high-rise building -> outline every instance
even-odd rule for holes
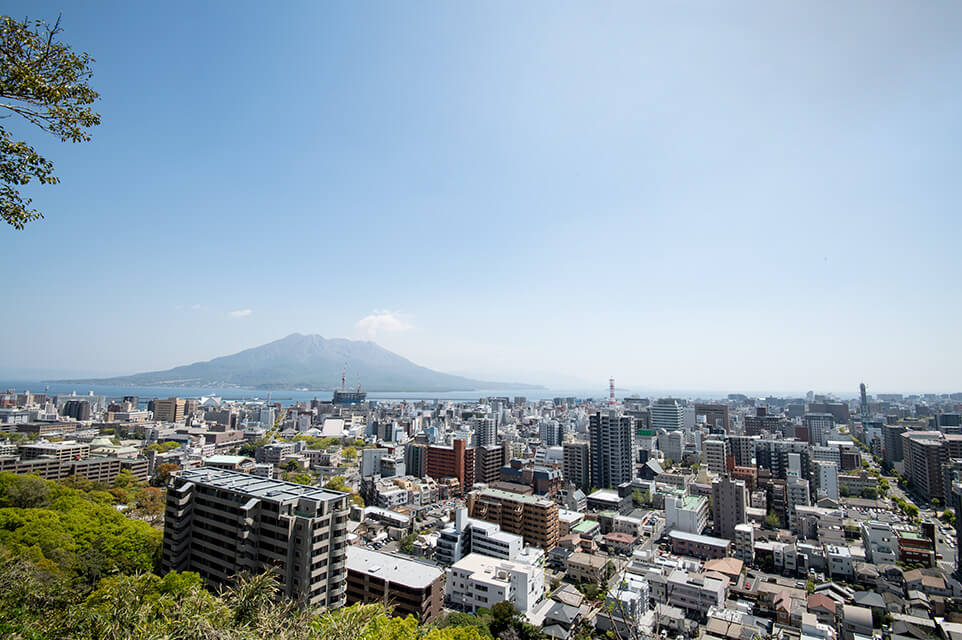
[[[740,480],[733,480],[725,477],[715,479],[712,483],[712,516],[714,524],[714,535],[722,538],[733,539],[735,535],[735,526],[746,522],[746,509],[748,501],[748,496],[745,483]]]
[[[957,476],[952,479],[950,492],[951,500],[951,506],[955,514],[962,514],[962,477]],[[962,545],[957,545],[956,552],[956,569],[955,574],[957,578],[962,574]],[[957,516],[955,522],[956,540],[962,540],[962,517]]]
[[[154,399],[153,409],[154,420],[161,422],[183,422],[185,415],[185,400],[180,398],[172,397],[165,399]]]
[[[501,467],[507,463],[505,456],[505,449],[500,445],[486,445],[475,449],[475,459],[476,463],[475,478],[475,483],[490,483],[500,480],[500,473]]]
[[[405,449],[405,462],[406,472],[410,475],[420,478],[425,477],[425,462],[427,445],[408,443]]]
[[[467,447],[466,441],[462,439],[456,439],[450,447],[438,445],[429,445],[426,450],[425,463],[425,474],[436,480],[444,478],[457,478],[462,493],[470,491],[474,484],[475,464],[475,449]]]
[[[767,407],[756,407],[756,416],[745,416],[744,421],[744,434],[748,436],[757,436],[765,432],[773,433],[777,431],[781,419],[777,416],[768,415]]]
[[[597,488],[611,488],[632,480],[634,461],[634,431],[631,417],[613,409],[606,409],[590,416],[589,426],[590,444],[590,463],[591,485]]]
[[[890,468],[894,464],[903,460],[903,450],[901,434],[905,433],[906,429],[903,425],[893,424],[886,424],[882,426],[883,440],[883,462],[885,466]]]
[[[558,446],[562,444],[563,436],[561,423],[553,420],[543,420],[539,425],[539,432],[542,443],[546,446]]]
[[[684,458],[685,442],[685,432],[678,430],[670,432],[659,431],[657,437],[658,443],[658,447],[665,455],[665,457],[675,461],[680,461]]]
[[[589,488],[591,479],[590,470],[590,463],[589,442],[567,442],[562,445],[563,449],[563,470],[565,482],[572,483],[577,487],[583,489]]]
[[[754,526],[749,523],[735,524],[735,532],[733,549],[735,558],[740,559],[746,565],[750,565],[754,563]]]
[[[651,429],[655,430],[664,429],[669,432],[677,430],[684,430],[685,426],[684,408],[678,400],[671,398],[663,398],[655,401],[650,405],[649,409],[651,416]]]
[[[361,451],[360,475],[363,479],[380,473],[380,461],[389,455],[389,450],[385,448],[366,448]]]
[[[271,429],[275,423],[276,417],[276,409],[272,406],[260,407],[258,414],[258,420],[261,426],[266,429]]]
[[[166,503],[162,566],[164,571],[196,571],[212,586],[223,586],[231,583],[236,575],[243,572],[258,573],[273,568],[283,594],[312,606],[341,607],[345,601],[348,494],[221,469],[202,467],[173,473],[169,484]]]
[[[759,438],[745,435],[726,435],[726,439],[728,454],[734,458],[734,465],[740,467],[748,467],[755,466],[755,444]]]
[[[786,509],[788,517],[789,526],[793,531],[797,531],[797,523],[798,521],[796,509],[797,506],[808,506],[810,503],[809,481],[798,478],[789,478],[786,483],[786,498],[787,502]]]
[[[706,527],[710,511],[708,499],[702,496],[687,496],[677,497],[673,495],[665,495],[665,533],[675,530],[696,534],[700,534]]]
[[[827,441],[829,433],[834,429],[835,423],[834,417],[828,413],[808,413],[803,416],[803,424],[808,428],[810,443],[817,445],[824,446]]]
[[[90,403],[86,400],[69,400],[64,405],[60,412],[60,416],[73,418],[79,421],[91,420],[91,410]]]
[[[810,413],[828,413],[832,414],[836,423],[845,424],[849,422],[850,416],[850,412],[848,404],[840,402],[831,402],[824,401],[820,402],[810,402],[808,409]]]
[[[822,496],[837,500],[839,499],[838,466],[833,462],[824,460],[812,460],[813,476],[816,482],[816,491],[818,496]]]
[[[489,417],[476,417],[472,419],[472,426],[476,440],[476,446],[480,447],[498,444],[498,435],[495,420]]]
[[[902,441],[904,457],[904,475],[911,481],[912,491],[929,500],[936,498],[944,503],[945,498],[944,481],[942,470],[943,465],[948,461],[948,449],[942,440],[942,433],[935,431],[908,431],[902,434]]]
[[[725,474],[727,470],[727,448],[725,440],[716,436],[703,441],[703,448],[705,465],[709,471],[719,474]]]
[[[705,417],[705,423],[714,431],[720,428],[724,434],[729,428],[729,408],[727,404],[709,404],[695,403],[694,408],[696,415],[701,415]]]
[[[470,517],[498,524],[502,531],[522,536],[525,544],[540,547],[548,551],[557,545],[560,529],[558,505],[549,499],[521,494],[495,489],[485,489],[468,493],[467,506]]]

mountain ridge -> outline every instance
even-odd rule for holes
[[[335,338],[326,339],[317,334],[293,333],[283,338],[235,353],[164,370],[104,378],[56,381],[67,383],[108,384],[138,386],[181,386],[206,387],[233,386],[260,389],[305,389],[327,391],[338,389],[344,368],[348,367],[348,382],[352,389],[358,377],[363,390],[376,392],[473,391],[488,389],[544,389],[538,385],[484,381],[435,371],[417,364],[370,341]]]

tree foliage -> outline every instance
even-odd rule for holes
[[[481,638],[497,638],[501,640],[539,640],[545,637],[538,627],[528,624],[523,617],[510,602],[503,601],[495,604],[489,609],[479,609],[477,614],[473,614],[457,612],[449,614],[440,625],[444,629],[453,629],[457,628],[475,631]]]
[[[177,448],[180,447],[180,443],[175,441],[166,441],[162,443],[153,443],[145,447],[143,451],[156,451],[159,453],[165,453]]]
[[[477,628],[458,626],[441,629],[419,625],[414,617],[389,618],[390,610],[379,604],[357,605],[326,612],[310,607],[299,607],[293,602],[279,597],[275,575],[270,572],[252,576],[239,576],[234,585],[218,594],[208,592],[198,574],[172,572],[162,577],[148,573],[133,575],[118,574],[103,578],[94,589],[87,592],[71,588],[62,581],[45,574],[27,561],[0,549],[0,636],[23,638],[86,638],[102,640],[193,639],[286,640],[483,640],[487,637]]]
[[[85,53],[76,53],[67,45],[57,41],[60,30],[60,19],[52,26],[40,20],[16,20],[7,16],[0,16],[0,109],[57,137],[62,141],[78,142],[89,141],[88,129],[100,123],[100,116],[89,107],[100,96],[87,84],[92,76],[91,64],[93,60]],[[31,200],[20,193],[20,188],[35,179],[41,184],[55,184],[60,181],[54,174],[53,163],[39,154],[32,146],[15,138],[7,128],[0,126],[0,219],[20,230],[27,223],[42,217],[42,213],[30,208]]]
[[[150,481],[151,486],[162,487],[166,486],[171,473],[180,469],[180,467],[173,463],[162,463],[156,466],[153,476]]]
[[[765,523],[768,527],[773,528],[778,528],[780,525],[780,519],[778,515],[774,510],[770,510],[767,515],[765,519]]]
[[[0,545],[28,559],[41,569],[68,579],[92,582],[109,573],[147,571],[153,568],[160,547],[161,533],[145,523],[129,519],[115,509],[112,500],[102,501],[97,493],[88,494],[29,476],[0,473]]]

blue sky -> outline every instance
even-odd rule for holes
[[[47,218],[22,232],[0,228],[0,266],[7,277],[0,327],[7,338],[0,369],[9,375],[33,369],[116,374],[163,368],[233,352],[296,332],[373,340],[426,366],[449,371],[560,385],[585,381],[604,388],[608,375],[633,388],[852,392],[863,379],[873,391],[962,391],[959,278],[962,106],[957,70],[962,69],[962,6],[957,2],[747,3],[345,3],[71,3],[63,9],[63,40],[93,55],[103,123],[86,145],[65,145],[29,132],[30,141],[55,161],[62,184],[30,191]],[[62,4],[7,2],[8,14],[54,19]]]

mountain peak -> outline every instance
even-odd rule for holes
[[[81,382],[127,385],[148,385],[211,387],[234,386],[265,389],[302,388],[321,390],[333,390],[339,387],[346,366],[348,383],[361,385],[366,391],[408,391],[412,392],[471,391],[486,389],[530,389],[538,386],[509,383],[486,382],[434,371],[416,364],[370,341],[334,338],[326,339],[317,334],[292,333],[281,339],[230,355],[167,370],[99,380],[86,380]]]

